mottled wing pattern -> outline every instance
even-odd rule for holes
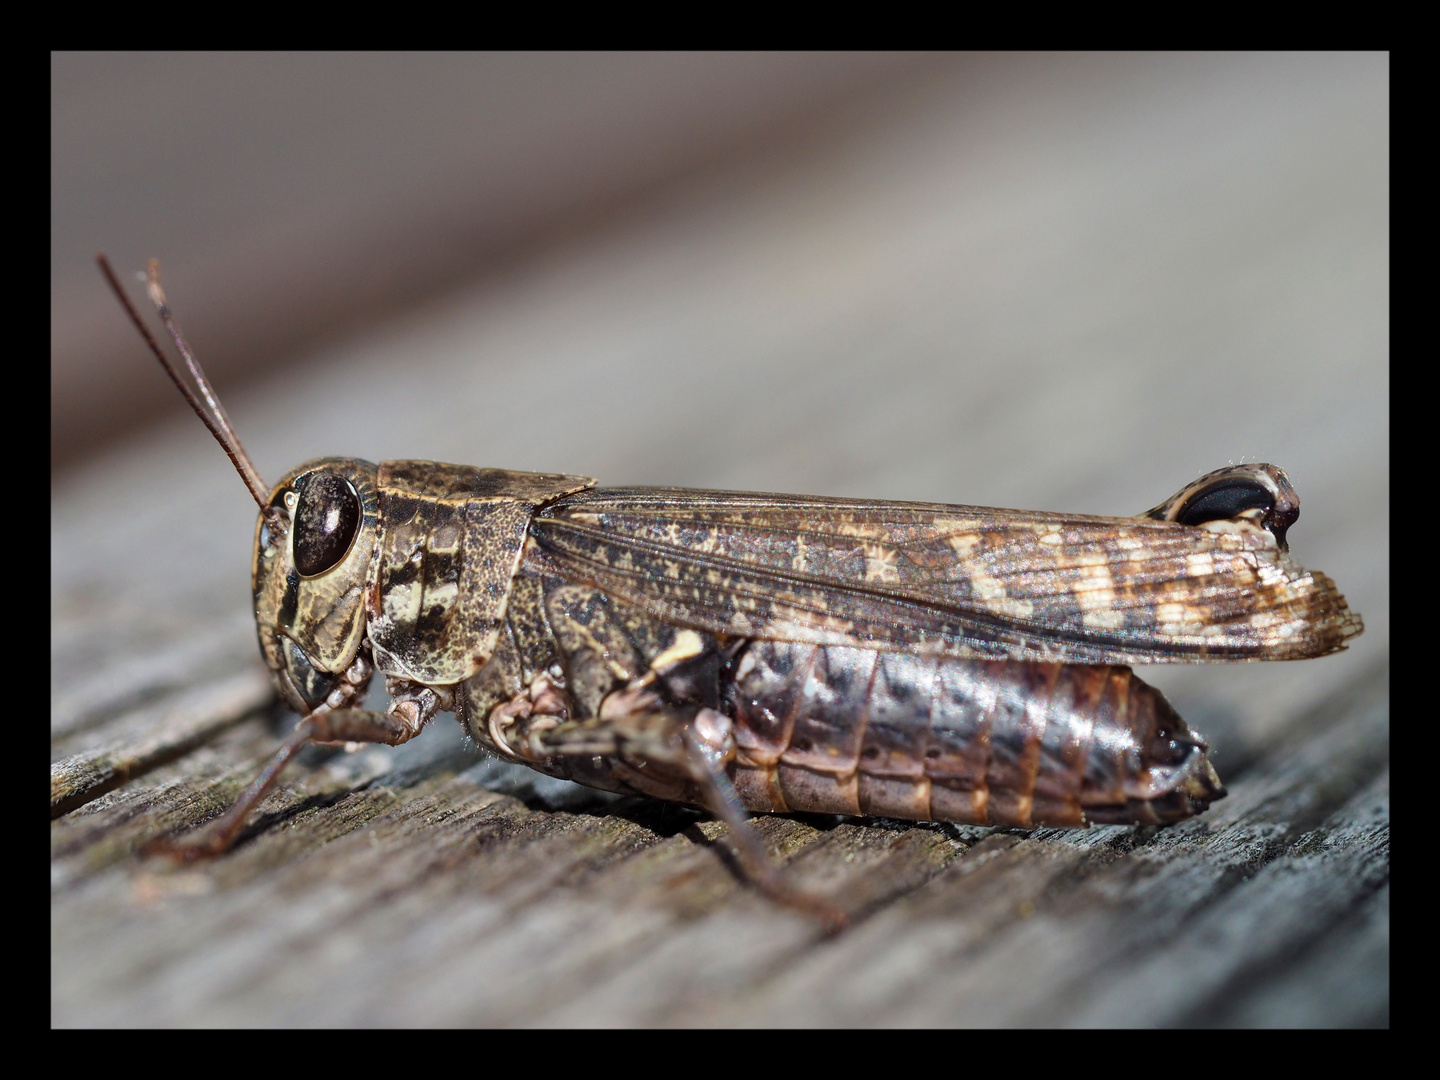
[[[1227,659],[1292,659],[1334,652],[1362,627],[1328,577],[1298,567],[1265,529],[1228,521],[1199,527],[1142,518],[1112,518],[933,504],[668,489],[597,489],[571,496],[543,509],[531,527],[531,556],[562,576],[593,585],[675,623],[733,635],[979,657],[1095,663],[1148,663]]]

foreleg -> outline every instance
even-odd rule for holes
[[[146,845],[143,854],[164,856],[187,862],[219,855],[231,847],[254,810],[273,788],[287,764],[306,744],[341,745],[354,749],[357,744],[399,745],[416,736],[441,708],[448,707],[449,695],[430,688],[394,680],[386,681],[393,700],[387,712],[381,713],[352,707],[363,698],[371,670],[368,660],[358,657],[325,701],[300,721],[257,776],[219,819],[193,834],[180,839],[161,837]]]

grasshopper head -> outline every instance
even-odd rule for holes
[[[160,364],[228,456],[259,507],[252,570],[254,608],[261,651],[281,692],[296,709],[307,714],[326,699],[336,682],[357,657],[366,636],[365,591],[375,572],[379,554],[377,466],[354,458],[327,458],[309,462],[290,472],[269,492],[240,442],[222,405],[175,321],[160,284],[158,261],[150,259],[146,276],[148,294],[184,362],[185,374],[165,355],[134,308],[105,256],[96,258],[115,295]]]
[[[365,592],[374,575],[378,554],[377,466],[352,458],[325,458],[306,463],[287,474],[271,492],[256,527],[252,579],[255,618],[261,651],[282,693],[296,710],[308,712],[325,699],[338,675],[354,661],[366,633]]]

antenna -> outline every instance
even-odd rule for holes
[[[203,405],[162,350],[127,297],[104,253],[97,255],[97,263],[125,311],[164,369],[194,411],[225,451],[262,512],[277,527],[281,518],[277,510],[267,505],[266,500],[269,491],[236,435],[227,415],[173,317],[160,284],[159,260],[150,259],[147,268],[147,289],[149,296],[204,399]]]

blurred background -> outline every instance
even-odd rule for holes
[[[59,610],[109,595],[132,613],[176,605],[234,616],[236,649],[249,637],[246,583],[254,510],[226,461],[148,357],[92,265],[100,249],[126,274],[159,256],[171,301],[265,478],[315,456],[411,457],[593,475],[603,481],[918,499],[1115,514],[1137,512],[1226,461],[1270,460],[1290,470],[1304,507],[1291,541],[1298,559],[1333,575],[1368,623],[1351,656],[1388,651],[1388,57],[1374,54],[502,54],[55,54],[52,63],[52,574]],[[1159,680],[1184,699],[1187,678],[1204,680],[1201,723],[1247,729],[1344,679],[1345,659],[1221,677],[1194,669]]]
[[[186,315],[206,338],[205,364],[230,385],[295,359],[316,343],[347,335],[456,288],[504,272],[516,259],[644,206],[677,181],[804,140],[830,115],[888,83],[946,65],[929,56],[802,54],[132,54],[55,54],[52,59],[52,421],[54,458],[66,463],[175,404],[172,389],[121,364],[112,304],[95,285],[93,254],[105,249],[118,264],[140,266],[154,254],[186,294]]]

